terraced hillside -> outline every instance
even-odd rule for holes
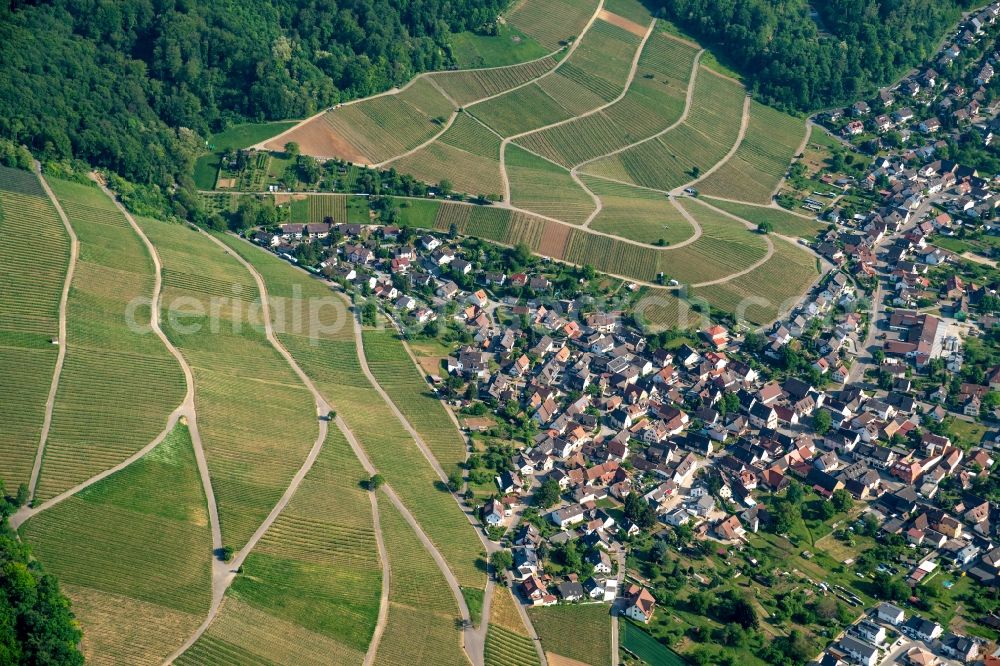
[[[0,349],[0,392],[4,397],[0,404],[0,461],[0,479],[10,491],[29,481],[42,430],[46,403],[56,363],[59,322],[59,305],[70,258],[70,241],[68,233],[34,173],[0,167],[0,234],[9,239],[31,237],[33,250],[27,254],[20,243],[10,242],[0,246]]]
[[[372,511],[367,492],[358,487],[365,474],[340,431],[331,429],[320,455],[289,504],[243,564],[244,574],[233,583],[223,604],[222,610],[204,635],[175,661],[179,666],[242,663],[361,663],[374,631],[378,611],[382,572],[375,540]]]
[[[163,319],[172,324],[165,331],[193,368],[198,421],[219,510],[223,542],[238,550],[250,537],[282,495],[317,436],[316,415],[309,394],[284,360],[265,339],[253,304],[258,298],[257,288],[248,272],[232,257],[223,252],[207,236],[183,225],[141,220],[142,228],[156,247],[164,266]]]
[[[67,350],[57,392],[37,490],[38,497],[45,500],[125,460],[153,440],[164,429],[169,415],[180,403],[184,394],[184,377],[177,362],[149,328],[149,299],[153,296],[154,266],[141,240],[109,198],[96,187],[52,179],[50,184],[79,239],[80,251],[70,291],[67,310]]]
[[[201,622],[210,605],[210,564],[211,540],[205,499],[187,427],[179,424],[160,445],[128,467],[29,520],[21,529],[22,537],[31,544],[34,555],[58,578],[71,599],[84,633],[83,648],[89,662],[107,664],[160,664]]]
[[[550,56],[504,67],[438,72],[424,75],[400,91],[347,105],[323,116],[335,124],[333,141],[349,147],[337,157],[383,164],[435,186],[445,184],[450,190],[494,199],[504,211],[484,212],[441,207],[435,226],[508,244],[525,243],[538,254],[573,263],[587,263],[603,271],[656,286],[668,278],[687,284],[719,283],[741,276],[764,258],[766,241],[718,236],[721,223],[716,212],[669,202],[690,186],[740,209],[726,209],[751,228],[765,219],[794,235],[810,237],[811,220],[783,215],[769,206],[807,134],[805,122],[749,99],[742,83],[721,73],[713,58],[635,0],[607,0],[598,6],[581,0],[559,0],[555,6],[540,0],[519,0],[505,17],[519,31],[554,50]],[[458,114],[439,117],[437,130],[428,126],[431,100],[450,99]],[[308,134],[312,120],[298,128]],[[426,110],[407,112],[406,104]]]
[[[365,376],[359,362],[353,315],[329,288],[274,256],[241,240],[226,237],[225,241],[251,263],[261,274],[273,299],[290,304],[283,311],[273,310],[278,338],[337,411],[357,438],[373,464],[391,485],[445,559],[462,586],[481,589],[485,583],[485,557],[482,544],[455,500],[443,487],[443,481],[399,421],[385,408],[385,403]],[[295,325],[293,302],[294,297],[316,315],[305,319],[310,325]]]

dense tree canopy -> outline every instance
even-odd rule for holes
[[[74,156],[111,169],[136,182],[166,184],[188,172],[203,137],[231,122],[304,117],[338,101],[368,95],[406,81],[416,72],[445,66],[450,33],[480,27],[493,20],[506,3],[501,0],[277,0],[266,2],[242,2],[235,0],[52,0],[0,4],[0,136],[22,142],[44,157],[61,159]]]
[[[77,647],[82,635],[74,622],[68,600],[61,595],[55,578],[45,573],[38,562],[31,559],[29,549],[19,541],[7,523],[7,519],[20,505],[26,497],[26,487],[19,489],[16,497],[9,497],[0,482],[0,664],[48,664],[54,666],[74,666],[85,662]]]
[[[819,2],[796,0],[660,0],[666,16],[711,45],[725,44],[721,51],[732,65],[742,71],[764,101],[781,107],[799,110],[813,110],[846,103],[865,95],[933,55],[944,32],[959,19],[961,8],[972,4],[971,0],[826,0]]]

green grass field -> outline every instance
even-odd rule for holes
[[[277,121],[275,122],[255,123],[236,125],[221,132],[212,135],[208,140],[208,146],[212,152],[200,156],[196,161],[194,169],[194,180],[197,187],[206,190],[214,188],[223,153],[230,148],[237,149],[250,147],[279,134],[284,131],[296,125],[298,121]]]
[[[815,219],[806,218],[780,209],[756,206],[715,199],[706,199],[707,203],[738,216],[754,224],[765,222],[772,224],[774,233],[786,236],[813,239],[825,228],[824,224]]]
[[[250,273],[206,236],[184,225],[142,219],[142,228],[156,247],[164,267],[163,319],[165,331],[193,368],[199,427],[218,504],[224,544],[238,549],[247,541],[281,496],[316,439],[318,428],[311,396],[279,353],[268,343],[259,327],[259,316],[251,315],[258,293]]]
[[[698,49],[657,31],[647,42],[640,57],[637,72],[627,93],[621,100],[602,111],[547,130],[543,130],[518,139],[517,143],[568,168],[646,138],[665,129],[681,116],[694,58]]]
[[[574,224],[582,224],[595,209],[594,200],[572,179],[568,170],[512,145],[506,147],[506,166],[511,188],[511,204],[543,216],[553,217]]]
[[[765,204],[771,201],[772,194],[787,171],[790,163],[805,138],[805,120],[781,112],[756,102],[752,102],[746,134],[734,155],[716,171],[696,186],[702,194]]]
[[[498,35],[480,35],[469,31],[453,34],[451,40],[451,47],[453,58],[459,68],[480,68],[508,66],[537,59],[547,55],[550,51],[528,35],[508,24],[498,25]]]
[[[200,624],[208,610],[211,591],[210,575],[211,541],[206,504],[188,430],[179,424],[160,445],[135,463],[29,520],[21,529],[22,537],[31,545],[34,555],[56,576],[74,603],[74,610],[83,628],[85,656],[103,663],[141,664],[161,662]]]
[[[630,621],[623,619],[619,621],[621,645],[626,649],[640,658],[650,666],[684,666],[687,662],[679,655],[668,648]]]
[[[389,592],[388,624],[380,642],[376,657],[377,663],[389,666],[428,663],[459,666],[465,666],[468,662],[461,648],[461,638],[457,623],[459,619],[457,603],[435,561],[423,547],[417,535],[399,512],[383,493],[379,493],[378,501],[382,530],[392,573]]]
[[[372,525],[372,514],[368,493],[358,485],[366,475],[340,431],[333,427],[317,460],[293,498],[244,563],[243,574],[235,580],[227,595],[222,615],[177,664],[221,664],[233,662],[220,656],[248,653],[262,660],[274,659],[273,645],[280,644],[290,625],[297,634],[309,637],[300,647],[298,657],[309,664],[332,660],[338,663],[357,663],[362,660],[373,633],[379,609],[381,581],[381,566]],[[243,624],[251,630],[227,634],[225,628]]]
[[[694,296],[705,299],[714,307],[727,312],[735,313],[738,318],[744,318],[753,324],[765,325],[796,304],[810,284],[818,278],[815,257],[804,250],[775,236],[772,240],[775,247],[774,255],[758,268],[742,276],[721,284],[694,289]]]
[[[450,102],[426,79],[418,79],[402,92],[373,98],[346,105],[328,112],[324,117],[328,125],[371,163],[382,162],[416,147],[440,131],[444,123],[454,110]]]
[[[465,461],[467,447],[463,437],[447,413],[445,407],[434,394],[393,329],[388,327],[381,330],[364,330],[363,337],[366,358],[370,369],[382,387],[425,442],[447,473]]]
[[[177,362],[157,337],[148,330],[149,305],[154,283],[154,266],[142,241],[108,197],[95,187],[52,179],[50,184],[71,222],[80,242],[80,252],[70,292],[67,310],[67,347],[37,491],[38,498],[47,499],[117,464],[150,442],[164,429],[168,415],[181,403],[185,389],[183,374]]]
[[[572,604],[533,608],[528,610],[531,621],[540,639],[546,653],[553,653],[596,666],[603,666],[609,662],[611,654],[611,626],[610,609],[606,604]]]
[[[450,182],[453,190],[474,195],[500,195],[503,190],[499,164],[500,150],[500,139],[489,130],[465,113],[460,113],[449,129],[436,141],[416,152],[389,165],[401,172],[407,173],[427,183],[436,185],[444,181]]]
[[[69,260],[69,237],[53,206],[33,173],[0,167],[0,234],[9,239],[30,237],[32,249],[28,254],[16,243],[6,243],[0,249],[0,324],[0,366],[5,370],[0,375],[0,393],[6,397],[0,403],[0,461],[0,478],[10,493],[29,479],[39,441],[45,406],[58,351],[51,341],[58,337],[58,308]]]
[[[226,237],[225,241],[250,261],[264,277],[272,300],[286,299],[285,315],[275,321],[279,338],[356,435],[373,463],[393,487],[445,558],[463,587],[478,588],[485,584],[485,565],[482,545],[454,499],[447,491],[413,440],[387,409],[373,407],[384,403],[361,371],[353,330],[353,321],[342,300],[321,283],[274,256],[237,239]],[[315,320],[315,327],[295,327],[292,297],[296,288],[300,288],[305,321]],[[308,316],[309,311],[315,311],[315,317]]]
[[[662,240],[666,245],[674,245],[691,237],[695,230],[666,196],[661,193],[583,175],[580,179],[602,200],[603,208],[590,224],[589,228],[645,243],[652,244]]]

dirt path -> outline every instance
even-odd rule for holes
[[[387,624],[389,603],[389,592],[392,574],[381,528],[380,514],[375,493],[368,493],[369,497],[373,519],[373,528],[382,569],[382,580],[379,610],[376,625],[365,656],[363,666],[371,666],[374,662],[380,641]]]
[[[317,419],[319,425],[317,438],[303,463],[292,479],[282,496],[247,542],[229,563],[213,558],[212,601],[206,618],[199,627],[166,661],[171,662],[193,645],[206,631],[219,613],[226,591],[235,579],[236,573],[255,546],[284,510],[319,455],[328,432],[328,423],[323,417],[329,410],[329,406],[274,335],[270,312],[269,296],[262,278],[256,270],[238,254],[232,251],[221,241],[212,235],[198,230],[244,267],[253,277],[257,285],[261,301],[261,316],[264,322],[265,336],[269,342],[282,356],[313,395],[316,407]],[[221,538],[217,548],[221,548]]]
[[[748,94],[744,99],[743,109],[741,115],[741,125],[736,140],[724,156],[710,168],[696,178],[675,188],[671,192],[675,195],[680,195],[686,189],[706,179],[719,169],[735,155],[744,139],[748,128],[750,103],[751,99]]]
[[[789,170],[798,158],[798,156],[803,155],[810,139],[813,124],[811,119],[807,118],[805,124],[805,133],[803,139],[797,148],[789,165]],[[785,175],[782,176],[772,191],[769,198],[769,205],[775,204],[774,200],[781,188],[787,180],[788,171],[786,170]]]
[[[35,160],[34,167],[37,178],[55,209],[70,239],[70,257],[59,304],[58,345],[57,358],[45,407],[45,412],[37,450],[28,485],[28,498],[34,497],[44,455],[44,450],[51,424],[54,406],[67,346],[67,306],[69,293],[79,253],[79,242],[74,230],[60,203],[42,174],[40,161]]]

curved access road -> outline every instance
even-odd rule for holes
[[[58,349],[57,358],[45,407],[45,411],[36,454],[28,485],[28,497],[33,498],[36,490],[45,448],[51,424],[54,406],[67,346],[67,306],[69,293],[79,254],[79,241],[71,224],[60,203],[42,174],[40,161],[34,160],[34,168],[37,177],[47,196],[53,205],[70,239],[70,257],[58,308]]]

